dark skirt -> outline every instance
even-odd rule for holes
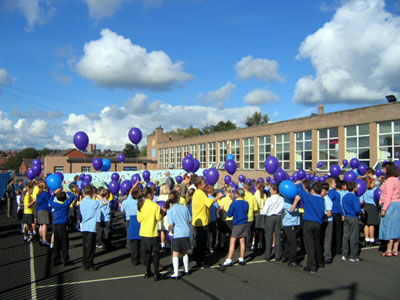
[[[188,252],[190,249],[191,251],[190,238],[188,237],[184,238],[174,238],[172,241],[172,251],[184,253]]]
[[[260,215],[255,215],[255,228],[262,229],[266,228],[265,227],[265,215],[264,215],[258,214]]]
[[[246,224],[234,225],[233,227],[231,237],[235,238],[239,238],[246,237],[246,238],[250,236],[250,227],[249,223],[244,223]]]
[[[50,223],[49,211],[47,210],[39,210],[38,212],[37,223],[40,225],[46,224],[46,225]]]
[[[372,204],[364,204],[365,218],[365,224],[369,226],[375,225],[379,225],[380,222],[378,210],[377,206],[376,206]]]
[[[22,223],[25,224],[26,224],[30,225],[34,223],[34,218],[33,214],[24,214],[23,217]]]
[[[141,250],[144,252],[156,252],[160,250],[160,239],[157,235],[157,237],[140,237],[142,238],[141,243]]]
[[[233,220],[227,220],[229,221],[224,220],[226,221],[220,221],[219,227],[219,231],[224,234],[231,234],[233,226]]]

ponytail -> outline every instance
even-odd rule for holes
[[[172,205],[173,204],[178,203],[179,199],[179,196],[177,191],[173,191],[171,192],[170,192],[168,196],[168,200],[166,202],[165,206],[168,211]]]

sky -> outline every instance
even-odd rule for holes
[[[400,98],[400,0],[218,0],[0,0],[0,150],[21,149],[27,147],[61,149],[73,147],[73,135],[78,131],[87,132],[90,142],[103,149],[121,150],[128,141],[129,128],[139,127],[145,137],[160,125],[166,130],[192,126],[200,128],[229,120],[243,127],[247,117],[258,111],[268,114],[271,122],[308,116],[316,112],[319,104],[325,104],[325,113],[385,103],[385,96],[392,94]]]

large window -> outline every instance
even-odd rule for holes
[[[169,166],[169,152],[168,150],[170,149],[166,148],[164,150],[164,168],[168,168]]]
[[[177,147],[177,157],[176,168],[180,169],[181,167],[182,169],[182,160],[181,151],[181,147],[179,147],[181,146]]]
[[[312,131],[311,130],[307,131],[299,132],[295,133],[296,139],[296,147],[295,151],[296,155],[295,154],[296,169],[299,170],[297,169],[311,170],[312,168]]]
[[[81,169],[82,174],[83,173],[87,173],[91,172],[91,167],[89,166],[82,166]]]
[[[55,172],[59,172],[63,173],[64,171],[64,167],[62,166],[54,166],[54,174]]]
[[[183,154],[185,158],[188,154],[188,146],[184,146],[184,153]]]
[[[364,124],[360,125],[349,126],[345,128],[346,132],[346,149],[345,158],[350,161],[352,158],[356,158],[360,160],[360,162],[364,163],[368,166],[370,166],[370,154],[369,131],[369,124]]]
[[[389,160],[394,160],[398,158],[400,154],[400,119],[395,121],[391,121],[383,122],[378,123],[378,136],[379,140],[378,159],[380,161]]]
[[[227,142],[225,141],[221,141],[223,142],[219,142],[219,147],[218,145],[219,151],[219,163],[225,162],[226,161],[227,149]]]
[[[193,156],[193,158],[197,158],[197,145],[191,145],[191,153]]]
[[[209,167],[215,167],[216,159],[216,143],[214,142],[210,142],[212,143],[208,143],[208,161]],[[212,166],[210,165],[215,164]]]
[[[163,149],[159,149],[159,155],[158,168],[162,169],[163,167]]]
[[[244,169],[254,169],[254,138],[245,138],[244,141],[244,160],[243,158],[244,165]]]
[[[206,144],[200,144],[200,168],[206,168]]]
[[[280,134],[276,135],[276,156],[280,163],[281,167],[285,170],[289,170],[290,168],[290,137],[289,133],[285,133],[287,134]]]
[[[240,164],[240,139],[234,139],[236,140],[231,140],[230,151],[231,149],[230,153],[234,156],[235,163],[236,162],[239,168]]]
[[[260,136],[262,137],[258,137],[258,150],[259,148],[258,155],[258,161],[259,165],[258,168],[262,170],[264,170],[265,166],[264,164],[267,157],[271,155],[271,137],[269,136]]]
[[[327,170],[330,166],[334,164],[338,164],[339,141],[338,140],[338,127],[332,128],[322,129],[318,130],[318,140],[319,138],[318,151],[319,155],[318,160],[324,163],[322,170]]]
[[[172,165],[173,163],[175,168],[175,150],[175,149],[176,148],[172,147],[170,149],[170,162]]]

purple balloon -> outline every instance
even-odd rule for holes
[[[41,174],[42,170],[41,165],[33,165],[35,166],[31,166],[33,167],[31,168],[35,175],[35,177],[39,176]]]
[[[228,173],[232,175],[236,172],[237,166],[235,161],[233,160],[227,160],[225,163],[225,169]]]
[[[86,186],[90,185],[90,182],[86,181],[83,181],[81,184],[81,190],[83,190]]]
[[[321,182],[325,182],[326,178],[325,180],[325,176],[321,176],[320,178],[319,176],[319,181]]]
[[[113,173],[111,176],[112,181],[118,181],[120,177],[118,173]]]
[[[147,170],[145,170],[142,175],[144,180],[144,181],[149,182],[150,180],[151,175],[149,171]]]
[[[237,189],[237,186],[234,181],[231,181],[227,184],[230,186],[234,188],[235,189]]]
[[[315,176],[312,178],[312,182],[316,182],[320,180],[319,176]]]
[[[376,176],[379,177],[383,175],[383,173],[381,169],[377,169],[376,172]]]
[[[198,168],[199,170],[200,164],[200,163],[198,159],[193,159],[193,167],[191,171],[193,173],[197,172]]]
[[[331,176],[335,178],[339,177],[339,176],[341,173],[341,169],[339,165],[337,164],[335,164],[330,167],[330,172]]]
[[[246,179],[245,183],[250,184],[252,184],[252,179],[248,178],[249,179]]]
[[[147,187],[155,186],[156,185],[152,182],[147,182],[146,184],[146,188]]]
[[[143,190],[144,187],[141,182],[138,187],[139,187],[140,190]]]
[[[34,159],[32,162],[32,166],[41,166],[41,160],[39,159]]]
[[[305,176],[307,175],[305,171],[306,170],[300,169],[297,171],[297,176],[298,180],[302,180],[307,177]]]
[[[269,156],[265,161],[264,165],[267,172],[271,174],[274,174],[278,168],[279,164],[278,160],[277,158],[273,156]]]
[[[193,166],[194,162],[193,157],[190,157],[186,156],[182,161],[182,165],[183,169],[187,172],[190,172],[193,168]]]
[[[238,177],[239,182],[244,182],[246,179],[247,178],[243,175],[241,173]]]
[[[94,158],[92,161],[93,168],[98,171],[99,169],[100,171],[103,165],[103,160],[100,158]]]
[[[119,194],[118,193],[120,189],[120,185],[118,181],[116,180],[112,180],[109,184],[108,188],[113,195]],[[119,174],[115,173],[112,175],[117,174],[117,175]]]
[[[286,173],[282,168],[278,168],[274,174],[273,176],[274,176],[275,181],[279,183],[284,180],[286,179]]]
[[[380,199],[381,193],[381,190],[378,188],[376,188],[374,192],[374,199],[377,203]]]
[[[289,176],[289,180],[293,182],[294,180],[295,182],[294,176]]]
[[[208,172],[206,176],[207,180],[208,181],[210,185],[215,185],[218,181],[219,177],[219,173],[217,169],[215,168],[211,168],[207,170],[209,171]]]
[[[161,209],[165,209],[166,201],[157,201],[157,203],[160,208]]]
[[[400,172],[400,160],[396,160],[398,161],[394,161],[394,162]]]
[[[176,181],[179,185],[181,183],[183,179],[181,175],[179,175],[176,177]]]
[[[261,182],[264,183],[264,181],[265,183],[264,178],[261,177],[257,179],[257,182]]]
[[[324,163],[320,161],[320,162],[317,163],[317,168],[321,168],[324,164]]]
[[[358,168],[358,167],[360,164],[359,160],[356,158],[354,158],[350,160],[350,165],[352,169],[354,169]]]
[[[357,169],[360,175],[365,175],[366,171],[368,167],[364,164],[363,163],[359,165]]]
[[[57,174],[60,178],[62,182],[64,180],[64,176],[63,173],[59,172],[55,172],[55,174]]]
[[[88,135],[84,132],[82,131],[76,132],[73,138],[73,141],[77,149],[81,150],[82,151],[86,150],[87,147],[89,143],[89,139]]]
[[[191,153],[187,153],[187,155],[185,156],[193,158],[193,155]]]
[[[224,177],[224,180],[225,184],[229,184],[231,181],[231,176],[227,175]]]
[[[345,173],[344,178],[345,181],[355,181],[357,178],[357,176],[355,172],[353,171],[349,171]]]
[[[29,168],[26,174],[28,179],[31,180],[33,180],[36,176],[34,172],[31,168]]]
[[[204,169],[203,172],[204,177],[206,178],[207,177],[208,169]]]
[[[140,129],[134,127],[129,130],[128,136],[130,140],[133,144],[139,144],[142,138],[142,133]]]
[[[356,179],[357,190],[356,193],[357,197],[361,197],[366,191],[367,190],[367,186],[365,181],[361,179]]]
[[[311,174],[306,174],[305,179],[307,180],[311,180],[312,176]]]
[[[269,175],[266,179],[267,184],[268,183],[271,183],[271,178]]]
[[[277,181],[273,179],[272,179],[270,184],[273,185],[277,183]]]
[[[125,182],[124,180],[120,186],[121,193],[124,195],[128,192],[129,192],[132,187],[133,186],[131,181],[127,180],[125,180]]]
[[[135,174],[131,177],[131,181],[133,185],[138,181],[141,181],[141,178],[139,174]]]
[[[125,161],[125,155],[121,153],[119,154],[118,155],[118,160],[122,163],[126,162]]]
[[[84,180],[85,181],[90,183],[92,180],[92,176],[90,174],[86,174]]]
[[[85,175],[83,172],[81,175],[80,173],[79,179],[82,181],[84,181],[85,177]]]
[[[348,165],[348,161],[349,160],[345,159],[342,161],[342,165],[345,167]]]
[[[295,172],[292,174],[294,181],[297,181],[298,179],[298,174],[299,173]]]

